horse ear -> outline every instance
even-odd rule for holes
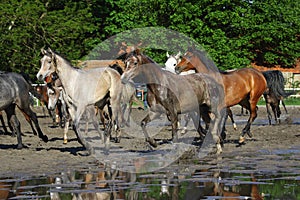
[[[177,59],[179,59],[181,55],[181,54],[180,50],[177,55],[174,57]]]
[[[135,54],[137,55],[141,55],[141,50],[138,48],[135,49]]]
[[[46,55],[47,53],[47,52],[43,47],[41,50],[42,55]]]
[[[168,59],[170,56],[167,50],[166,55]]]

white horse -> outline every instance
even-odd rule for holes
[[[69,108],[69,112],[74,124],[79,141],[90,153],[94,152],[92,147],[83,136],[79,128],[80,118],[88,106],[95,105],[102,109],[109,101],[111,110],[111,119],[107,127],[105,132],[106,137],[105,138],[100,134],[101,139],[105,140],[105,152],[108,153],[111,132],[113,125],[117,125],[118,137],[120,132],[119,127],[119,118],[121,115],[120,101],[121,95],[121,82],[119,73],[112,69],[108,68],[98,68],[87,70],[83,70],[72,66],[69,61],[64,58],[50,49],[46,50],[42,49],[43,58],[41,60],[41,67],[37,75],[38,80],[43,80],[52,73],[56,72],[62,83],[63,89],[66,96],[65,100]]]

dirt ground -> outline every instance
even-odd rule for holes
[[[84,150],[81,145],[77,142],[76,137],[73,131],[69,129],[69,144],[63,145],[63,129],[56,127],[52,127],[52,120],[48,117],[44,117],[41,107],[34,109],[38,116],[39,122],[42,129],[49,139],[48,144],[41,141],[37,136],[33,135],[29,125],[22,115],[18,114],[18,118],[21,123],[21,127],[23,134],[23,143],[26,147],[21,150],[16,150],[17,138],[4,134],[1,126],[0,145],[0,177],[9,177],[20,174],[23,175],[32,175],[58,172],[66,168],[74,169],[98,162],[93,156],[84,156]],[[248,116],[238,116],[240,113],[240,107],[234,107],[233,112],[238,123],[238,130],[234,131],[229,122],[227,122],[227,138],[223,150],[223,154],[228,154],[232,153],[243,152],[243,156],[249,155],[260,149],[270,150],[300,146],[299,138],[300,134],[299,130],[300,126],[300,107],[288,106],[289,115],[284,113],[280,125],[275,125],[269,126],[266,121],[267,117],[265,107],[259,107],[258,116],[254,124],[251,128],[253,136],[253,139],[247,139],[245,145],[237,146],[238,138]],[[138,143],[144,144],[143,139],[137,140],[124,134],[120,145],[126,145],[130,148]],[[171,136],[170,127],[166,127],[165,131],[167,135]],[[133,110],[133,114],[137,112],[137,110]],[[142,134],[138,132],[135,134]]]

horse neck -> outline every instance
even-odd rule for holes
[[[155,63],[145,63],[139,67],[141,67],[140,75],[141,74],[144,78],[145,82],[148,84],[155,83],[159,83],[159,80],[162,75],[163,75],[162,70],[160,70],[158,65]]]
[[[73,86],[79,74],[79,70],[73,67],[69,62],[64,59],[60,57],[57,58],[59,58],[57,61],[57,67],[56,65],[57,70],[56,71],[61,82],[61,84],[68,95],[72,94],[73,91],[74,93],[74,88]]]

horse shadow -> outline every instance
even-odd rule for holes
[[[35,149],[37,150],[36,151],[46,150],[47,151],[53,150],[55,151],[59,151],[63,153],[67,153],[66,152],[71,154],[75,156],[80,155],[87,155],[82,153],[80,153],[86,150],[84,147],[53,147],[47,148],[39,147]]]

